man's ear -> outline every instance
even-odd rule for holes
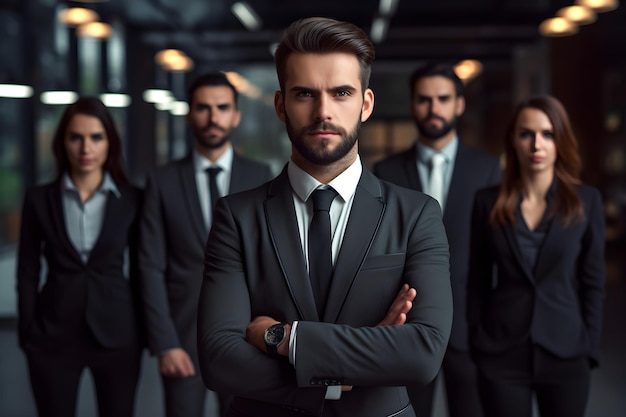
[[[457,117],[459,117],[464,113],[465,107],[465,100],[464,96],[461,96],[456,99],[456,110],[455,112]]]
[[[286,121],[285,115],[284,98],[281,91],[279,90],[275,92],[274,101],[275,110],[278,117],[284,122]]]
[[[364,98],[362,107],[361,118],[361,122],[365,122],[371,115],[373,111],[374,107],[374,94],[372,90],[368,88],[364,93]]]

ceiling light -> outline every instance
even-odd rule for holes
[[[482,73],[483,67],[482,63],[479,61],[471,59],[467,59],[469,60],[464,60],[458,63],[454,66],[454,70],[457,76],[466,83],[475,78]]]
[[[559,9],[556,14],[557,16],[565,18],[580,25],[584,25],[589,24],[595,22],[597,17],[595,12],[591,9],[587,7],[583,6],[570,6]]]
[[[162,66],[164,70],[174,72],[186,72],[191,70],[194,66],[194,62],[191,58],[184,54],[183,54],[166,63]]]
[[[59,22],[65,25],[72,27],[78,26],[87,23],[93,22],[99,20],[99,14],[93,10],[80,7],[73,7],[60,11],[57,17]]]
[[[248,30],[253,31],[260,29],[261,25],[261,19],[252,8],[245,2],[235,2],[231,7],[232,12],[238,19]]]
[[[388,25],[388,21],[382,17],[378,17],[374,19],[372,24],[370,36],[371,40],[375,43],[379,43],[383,41],[386,36],[387,29]]]
[[[380,0],[379,7],[379,13],[384,16],[389,16],[395,13],[398,4],[398,0]]]
[[[573,22],[567,19],[560,17],[556,17],[554,18],[546,19],[540,24],[539,29],[540,34],[547,37],[560,37],[573,35],[578,32],[578,26]]]
[[[183,116],[187,115],[189,111],[189,107],[187,102],[183,101],[174,101],[171,105],[170,109],[169,110],[172,115],[179,116]]]
[[[160,65],[163,66],[167,65],[168,63],[177,59],[181,56],[187,55],[183,51],[172,48],[164,49],[158,52],[155,56],[155,62]]]
[[[614,10],[619,6],[619,0],[576,0],[575,4],[580,6],[584,6],[593,9],[597,13],[606,12]]]
[[[33,93],[33,89],[31,86],[19,84],[0,84],[0,97],[7,98],[27,98],[32,97]]]
[[[163,89],[154,88],[152,89],[148,89],[143,92],[143,98],[145,102],[152,103],[160,103],[169,102],[173,101],[173,95],[171,91]]]
[[[105,39],[110,37],[112,33],[112,27],[106,23],[100,22],[91,22],[78,26],[77,31],[77,35],[80,37],[86,37],[100,39]]]
[[[74,103],[79,97],[77,93],[73,91],[46,91],[41,94],[40,99],[43,104],[52,105],[65,105]]]
[[[129,107],[132,101],[130,96],[126,94],[114,93],[104,93],[99,96],[104,105],[108,107],[121,108]]]

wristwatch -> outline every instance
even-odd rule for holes
[[[275,357],[279,356],[277,350],[278,348],[284,340],[286,335],[285,327],[288,323],[278,323],[271,326],[266,330],[264,335],[264,339],[266,346],[267,351],[269,355]]]

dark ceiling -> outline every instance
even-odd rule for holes
[[[140,33],[144,42],[158,50],[164,47],[174,47],[182,49],[198,63],[221,61],[251,62],[271,60],[270,45],[278,41],[281,31],[293,21],[303,17],[324,16],[350,21],[369,33],[374,19],[378,14],[379,0],[318,0],[308,1],[268,0],[248,0],[262,21],[262,28],[253,32],[248,31],[231,12],[232,0],[113,0],[92,5],[104,19],[121,19],[127,27]],[[478,58],[482,60],[508,59],[514,46],[522,43],[535,42],[538,38],[537,25],[556,11],[553,0],[399,0],[396,11],[391,17],[386,39],[377,46],[377,61]],[[574,3],[563,1],[564,5]]]

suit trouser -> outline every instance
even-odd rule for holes
[[[461,351],[448,347],[442,364],[449,417],[482,417],[483,414],[478,391],[478,376],[476,367],[471,358],[469,352]],[[408,386],[407,390],[417,417],[432,417],[436,383],[440,379],[439,374],[433,381],[425,386]]]
[[[166,417],[206,417],[204,414],[205,401],[209,392],[203,382],[200,373],[196,372],[194,376],[183,378],[174,378],[162,376],[163,392],[164,390]],[[224,416],[229,407],[230,400],[230,396],[217,393],[217,396],[220,416]],[[218,416],[208,416],[212,417]]]
[[[75,417],[77,398],[81,375],[86,367],[91,371],[97,398],[99,417],[132,417],[134,410],[134,400],[140,372],[141,358],[141,350],[137,348],[108,350],[100,347],[94,347],[65,353],[38,351],[26,351],[31,386],[36,403],[39,417]]]
[[[479,372],[479,388],[486,417],[530,417],[532,413],[532,398],[535,394],[540,415],[544,417],[584,417],[590,386],[590,365],[587,357],[579,357],[568,359],[559,358],[539,346],[528,344],[503,354],[489,355],[480,353],[476,355]]]

